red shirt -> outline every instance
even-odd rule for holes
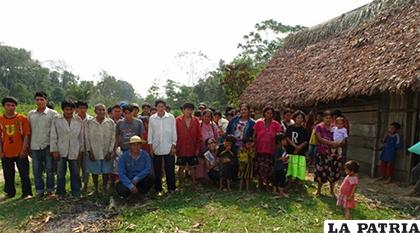
[[[147,143],[143,144],[142,146],[142,149],[146,151],[150,156],[151,154],[150,145]],[[145,127],[145,129],[142,136],[141,136],[144,141],[145,139],[146,143],[148,141],[148,127]]]
[[[255,142],[256,148],[256,152],[259,153],[270,154],[274,154],[276,146],[275,139],[276,134],[283,132],[283,128],[280,123],[275,120],[272,120],[272,121],[268,127],[265,126],[265,122],[264,119],[258,119],[254,125],[254,129],[256,137]]]
[[[198,118],[192,117],[189,127],[187,127],[184,116],[183,115],[176,118],[177,142],[176,146],[177,156],[180,157],[190,157],[195,156],[197,151],[200,147],[202,142],[201,136],[200,125]]]

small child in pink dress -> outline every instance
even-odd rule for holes
[[[344,180],[340,188],[340,193],[337,202],[337,206],[341,206],[344,208],[345,212],[345,219],[348,220],[350,219],[350,209],[351,209],[355,208],[356,204],[355,198],[355,194],[359,180],[357,174],[359,170],[359,163],[353,160],[349,160],[351,161],[346,162],[344,166],[345,167],[345,171],[347,175]]]

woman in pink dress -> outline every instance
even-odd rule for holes
[[[202,121],[200,125],[202,140],[203,143],[201,149],[201,154],[202,155],[207,151],[207,147],[205,143],[208,139],[212,138],[216,139],[217,142],[218,140],[218,126],[212,121],[213,117],[213,113],[211,110],[207,109],[203,111],[202,116]],[[207,172],[205,161],[202,156],[199,159],[199,164],[196,169],[197,177],[198,178],[206,178],[207,180]]]
[[[275,137],[278,133],[283,132],[283,128],[279,122],[273,119],[274,113],[274,109],[271,107],[265,107],[263,110],[263,117],[255,122],[254,129],[254,138],[256,149],[256,154],[254,166],[254,173],[258,178],[258,184],[261,191],[264,184],[265,184],[268,191],[268,186],[272,172],[273,155],[275,151],[276,145],[275,141]]]
[[[359,183],[357,174],[359,170],[359,163],[353,160],[349,160],[351,161],[346,162],[344,166],[345,167],[345,171],[347,175],[344,180],[340,188],[340,194],[337,200],[337,205],[343,207],[345,211],[345,217],[348,221],[350,218],[350,209],[351,209],[355,208],[356,204],[355,198],[355,194],[357,187],[358,183]]]

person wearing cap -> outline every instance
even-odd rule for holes
[[[120,179],[116,186],[116,192],[122,197],[126,198],[131,195],[136,196],[140,198],[150,190],[154,183],[154,179],[151,174],[152,164],[151,159],[149,155],[146,151],[141,149],[141,144],[147,143],[141,137],[137,136],[132,136],[129,141],[129,150],[124,152],[119,159],[118,165],[119,177]]]
[[[140,107],[137,103],[133,103],[131,104],[133,107],[133,114],[135,118],[138,118],[139,117]]]
[[[203,102],[201,102],[200,104],[199,102],[198,109],[201,113],[202,112],[206,109],[207,109],[207,105]]]
[[[134,117],[134,106],[130,104],[126,105],[123,109],[124,115],[124,119],[119,120],[116,124],[116,143],[114,149],[115,154],[117,154],[116,152],[118,147],[120,147],[123,152],[129,150],[129,147],[128,142],[132,136],[140,136],[142,135],[144,131],[144,127],[143,122],[139,119]]]

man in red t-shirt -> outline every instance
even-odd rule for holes
[[[1,139],[0,156],[2,163],[3,172],[5,183],[4,189],[6,194],[5,198],[11,198],[16,195],[15,182],[15,163],[18,169],[22,186],[22,198],[32,198],[31,182],[30,184],[29,173],[28,146],[30,131],[29,123],[26,116],[16,113],[17,100],[13,97],[9,96],[2,99],[2,104],[5,114],[0,116],[0,125]]]
[[[199,119],[193,116],[194,106],[192,103],[185,103],[182,108],[183,115],[176,118],[177,144],[176,142],[177,160],[176,164],[179,166],[178,174],[179,178],[179,188],[183,189],[183,184],[185,173],[187,166],[191,172],[192,185],[195,189],[196,183],[196,166],[199,164],[198,157],[200,151],[200,147],[202,143],[200,125]]]

